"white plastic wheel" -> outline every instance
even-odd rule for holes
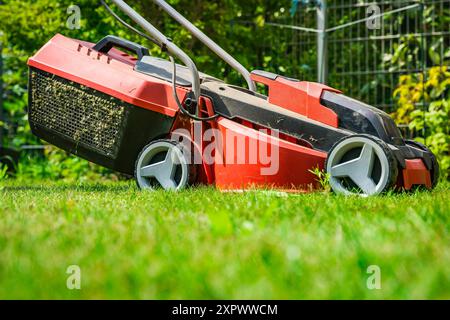
[[[135,177],[139,188],[143,189],[152,190],[156,188],[161,187],[166,190],[179,190],[184,188],[188,185],[190,172],[190,166],[181,146],[174,142],[169,140],[158,140],[151,143],[144,148],[138,157],[135,169]]]
[[[379,139],[368,135],[354,135],[341,140],[331,149],[327,159],[326,170],[330,177],[330,184],[333,191],[339,194],[351,195],[354,194],[365,196],[377,195],[385,191],[390,188],[397,177],[397,166],[388,145]]]

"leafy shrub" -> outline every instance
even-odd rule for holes
[[[393,92],[399,107],[393,116],[398,124],[407,124],[409,127],[417,136],[416,140],[425,144],[437,155],[441,168],[441,176],[447,179],[450,175],[450,69],[446,66],[430,68],[426,75],[425,82],[422,74],[418,74],[404,75],[400,77],[398,88]],[[423,102],[427,106],[424,110],[423,106]]]
[[[70,182],[77,182],[96,181],[104,179],[109,179],[118,180],[120,176],[105,168],[99,166],[77,157],[71,156],[65,152],[53,146],[46,146],[44,152],[44,156],[33,156],[25,157],[18,165],[16,176],[17,180],[43,179],[48,180],[62,180]]]

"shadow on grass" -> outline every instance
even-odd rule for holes
[[[110,183],[106,184],[102,184],[98,183],[99,184],[51,184],[47,185],[43,184],[39,185],[27,185],[5,186],[2,188],[0,190],[4,192],[32,191],[59,192],[71,191],[82,192],[125,192],[137,189],[132,183],[126,184],[121,183],[119,184]]]
[[[30,181],[25,184],[20,184],[20,182],[16,181],[9,185],[0,186],[0,192],[18,192],[37,191],[55,193],[68,191],[97,193],[108,192],[120,193],[139,190],[135,183],[130,180],[128,181],[117,181],[76,183],[64,182],[42,181]],[[446,182],[438,184],[437,189],[431,190],[421,187],[416,187],[409,191],[401,190],[390,190],[376,197],[376,198],[407,197],[411,197],[423,195],[430,195],[444,193],[450,191],[450,184]],[[262,193],[277,196],[302,196],[315,194],[326,195],[333,198],[364,198],[357,195],[347,196],[336,194],[332,192],[324,192],[318,191],[310,193],[306,192],[292,193],[287,193],[277,190],[258,190],[250,189],[246,191],[222,191],[221,194],[225,196],[229,194],[234,195],[242,193],[245,194]],[[198,185],[200,186],[194,186],[182,191],[187,193],[200,191],[202,192],[214,190],[218,190],[210,186]],[[163,189],[158,188],[154,191],[163,191]]]

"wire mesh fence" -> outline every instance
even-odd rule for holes
[[[389,112],[395,111],[396,105],[393,94],[401,75],[421,73],[425,74],[429,67],[449,64],[450,33],[450,0],[409,1],[405,0],[390,1],[329,0],[326,3],[326,16],[328,53],[325,57],[328,63],[327,84],[341,89],[348,95]],[[255,26],[255,32],[265,33],[267,41],[261,43],[261,57],[273,57],[268,61],[258,61],[258,64],[274,71],[305,80],[313,81],[317,80],[317,6],[301,4],[313,1],[302,1],[293,15],[287,8],[282,8],[276,17],[262,26]],[[376,18],[372,21],[364,20],[371,15]],[[289,61],[289,67],[284,67],[285,61]],[[315,1],[316,5],[322,1]]]
[[[446,0],[426,1],[425,7],[418,6],[412,7],[417,2],[409,1],[394,1],[376,2],[382,12],[391,12],[401,7],[411,6],[411,9],[385,16],[380,22],[379,28],[369,29],[363,22],[329,33],[329,62],[330,66],[329,83],[338,87],[345,88],[349,94],[389,112],[395,110],[395,104],[392,93],[398,83],[399,76],[403,74],[423,73],[431,66],[444,64],[444,49],[450,47],[450,35],[448,24],[445,31],[445,23],[439,23],[439,19],[445,16],[444,9],[449,10],[450,1]],[[329,8],[329,16],[334,17],[329,21],[333,24],[342,23],[345,17],[355,20],[363,19],[367,11],[367,4],[340,0],[334,2]],[[435,52],[434,59],[430,59],[430,51]]]

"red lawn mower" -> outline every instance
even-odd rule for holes
[[[147,48],[124,39],[108,35],[95,44],[56,35],[29,60],[29,120],[33,133],[44,140],[78,156],[116,171],[135,176],[138,186],[144,190],[159,187],[178,190],[193,184],[209,184],[224,190],[239,190],[251,188],[275,188],[283,190],[312,190],[318,187],[317,177],[310,171],[315,168],[324,169],[329,174],[331,187],[337,193],[347,194],[376,195],[393,188],[409,190],[416,186],[435,187],[439,176],[439,168],[435,157],[431,151],[419,143],[403,139],[393,120],[385,112],[343,95],[340,91],[318,83],[306,82],[263,71],[249,71],[163,0],[153,0],[157,4],[245,78],[249,89],[227,84],[220,80],[199,72],[190,57],[122,0],[110,0],[143,29],[145,33],[126,23],[102,0],[107,10],[125,26],[156,44],[169,55],[170,61],[150,56]],[[257,93],[255,82],[267,86],[268,96]],[[256,156],[263,148],[266,152],[266,159]],[[184,65],[175,64],[175,57]]]

